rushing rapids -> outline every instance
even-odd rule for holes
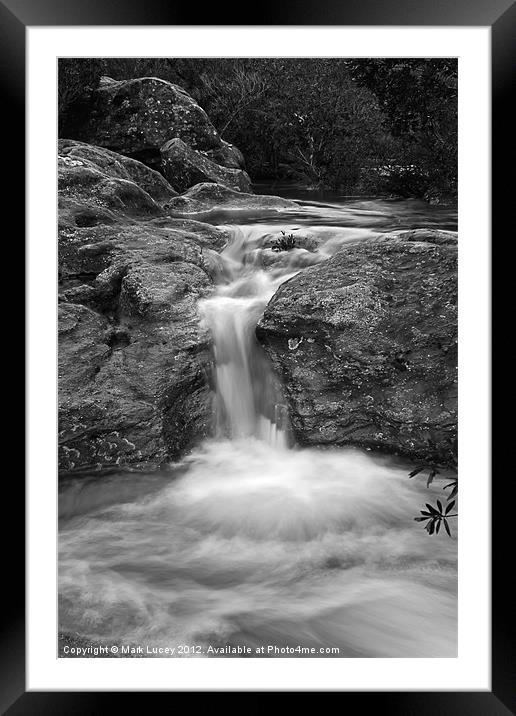
[[[281,386],[256,340],[254,329],[265,307],[280,284],[311,263],[321,260],[349,242],[367,240],[383,229],[381,207],[369,206],[355,211],[315,204],[301,208],[296,216],[265,217],[263,223],[229,224],[233,240],[214,262],[217,284],[214,294],[199,304],[200,318],[213,334],[215,435],[165,473],[148,476],[121,475],[64,484],[60,501],[60,630],[99,645],[124,645],[140,656],[247,657],[453,657],[456,653],[456,540],[444,536],[433,540],[413,520],[422,502],[442,495],[442,482],[436,479],[428,491],[421,482],[407,480],[408,466],[392,459],[352,449],[302,450],[292,444]],[[284,228],[299,236],[308,227],[318,246],[316,254],[300,244],[289,252],[271,252],[271,240]]]

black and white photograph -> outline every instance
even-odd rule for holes
[[[170,57],[60,57],[58,61],[58,510],[58,655],[62,658],[453,658],[457,657],[458,412],[457,408],[458,64],[456,57]]]
[[[17,469],[4,474],[3,616],[0,643],[0,712],[10,716],[88,716],[128,707],[153,712],[169,710],[176,693],[337,693],[341,708],[397,716],[509,716],[516,713],[514,619],[510,585],[513,508],[511,473],[496,477],[495,458],[510,455],[510,441],[492,427],[492,377],[511,373],[492,370],[493,291],[511,287],[490,273],[512,232],[512,112],[516,10],[514,0],[431,2],[284,2],[245,9],[132,0],[0,0],[0,80],[4,111],[5,278],[25,272],[25,295],[5,290],[5,386],[14,388],[13,407],[25,406],[25,463],[19,471],[19,451],[4,441]],[[24,395],[12,371],[18,345],[25,345]],[[20,423],[8,412],[14,435]]]

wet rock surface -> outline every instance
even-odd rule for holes
[[[405,240],[402,235],[349,247],[324,263],[308,268],[282,285],[269,303],[257,328],[257,335],[284,382],[295,438],[303,445],[356,445],[384,450],[431,463],[452,464],[456,442],[457,406],[457,258],[456,241],[439,244],[413,240],[414,232],[407,232]]]

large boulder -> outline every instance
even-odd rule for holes
[[[72,160],[66,163],[67,168],[80,166],[93,168],[108,176],[133,182],[150,196],[157,203],[164,202],[178,194],[161,174],[142,163],[104,148],[73,140],[61,139],[58,143],[58,156]]]
[[[218,164],[225,167],[233,169],[244,169],[246,168],[244,156],[240,150],[235,146],[227,142],[223,141],[221,147],[204,152],[207,157]]]
[[[209,290],[210,279],[201,269],[185,263],[179,263],[171,270],[158,265],[142,262],[118,269],[111,300],[105,313],[81,304],[62,302],[59,307],[59,465],[62,472],[99,470],[114,467],[132,467],[148,469],[179,455],[209,433],[211,415],[208,382],[209,360],[209,337],[199,327],[195,302]]]
[[[205,182],[211,182],[220,184],[234,190],[249,193],[251,189],[251,180],[246,172],[237,168],[227,168],[216,163],[200,152],[193,149],[180,139],[176,138],[165,143],[161,148],[161,152],[163,172],[168,181],[177,191],[182,192],[197,184]]]
[[[158,214],[160,209],[148,193],[132,181],[109,175],[91,163],[65,156],[58,156],[58,181],[60,196],[66,203],[87,204],[103,209],[117,211],[123,211],[129,214]]]
[[[295,438],[303,445],[353,445],[384,450],[433,464],[453,465],[456,442],[457,405],[457,243],[442,241],[438,244],[411,240],[411,236],[376,242],[363,242],[343,250],[327,261],[307,269],[282,285],[271,300],[257,328],[257,335],[284,382]]]
[[[178,259],[171,264],[159,258],[111,253],[111,263],[104,252],[104,261],[109,265],[89,283],[67,281],[61,289],[59,313],[59,464],[62,471],[102,469],[117,466],[144,468],[157,466],[164,461],[175,458],[209,433],[211,416],[209,377],[211,356],[209,335],[199,327],[197,301],[211,290],[211,278],[201,266]]]
[[[189,216],[206,214],[214,211],[223,212],[231,211],[260,212],[263,216],[263,212],[269,210],[273,212],[284,210],[298,210],[298,204],[291,200],[274,196],[250,194],[233,190],[220,184],[203,182],[189,189],[179,196],[175,197],[165,204],[164,208],[172,217]]]
[[[98,89],[94,91],[91,106],[86,116],[79,118],[69,130],[72,137],[135,158],[158,170],[160,163],[160,147],[171,138],[180,138],[193,148],[205,151],[223,148],[223,142],[203,109],[180,87],[162,79],[148,77],[135,79],[117,81],[107,78],[103,79]]]

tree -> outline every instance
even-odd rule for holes
[[[58,72],[58,117],[60,128],[60,133],[72,113],[77,111],[77,105],[87,103],[93,90],[98,86],[103,68],[103,61],[99,59],[79,58],[59,59]]]
[[[199,93],[199,100],[225,138],[239,146],[244,153],[252,176],[278,176],[285,172],[304,177],[312,184],[352,190],[364,166],[375,162],[388,138],[383,115],[373,94],[368,90],[354,83],[343,60],[274,58],[264,59],[215,60],[205,68],[202,78],[203,87]]]
[[[245,156],[247,168],[253,179],[297,178],[314,186],[334,188],[347,193],[385,193],[410,196],[455,195],[457,185],[457,62],[453,59],[398,59],[284,58],[142,58],[70,59],[60,60],[60,125],[86,110],[91,93],[102,73],[117,79],[152,76],[180,85],[195,98],[204,109],[223,138],[239,147]]]
[[[457,60],[453,59],[357,59],[349,61],[349,67],[355,81],[371,90],[376,96],[382,108],[388,116],[391,134],[398,140],[399,148],[394,161],[406,168],[412,168],[401,180],[409,194],[422,194],[434,190],[456,194],[457,187]]]
[[[384,152],[387,136],[385,130],[385,119],[372,93],[356,85],[351,78],[344,62],[323,59],[306,64],[302,59],[287,67],[288,81],[284,82],[286,96],[282,100],[283,110],[277,112],[274,137],[280,151],[288,163],[306,174],[316,184],[350,192],[358,185],[362,171],[377,163]]]
[[[200,76],[203,92],[210,100],[212,110],[217,116],[222,115],[224,116],[219,130],[221,134],[225,133],[231,123],[239,117],[245,110],[255,106],[267,90],[267,84],[264,77],[257,72],[251,71],[237,64],[232,66],[230,73],[226,77],[214,75],[205,72]]]

